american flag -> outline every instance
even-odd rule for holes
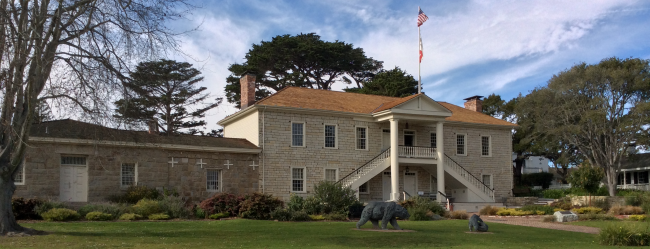
[[[419,8],[419,11],[417,23],[418,27],[420,27],[424,22],[428,20],[428,16]]]

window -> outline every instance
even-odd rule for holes
[[[489,187],[492,188],[492,175],[482,175],[482,180],[483,184],[484,184]]]
[[[305,190],[305,168],[293,168],[291,169],[292,175],[292,192],[304,192]]]
[[[206,186],[206,190],[216,192],[220,191],[221,175],[221,170],[213,169],[208,169],[207,171]]]
[[[304,139],[305,135],[304,123],[292,123],[292,146],[295,147],[304,147]]]
[[[456,154],[459,155],[466,155],[466,135],[464,134],[457,134],[457,149]]]
[[[430,138],[431,148],[437,148],[437,137],[436,133],[430,133]]]
[[[17,185],[24,185],[25,183],[25,172],[24,170],[25,164],[23,161],[23,164],[18,168],[18,172],[16,174],[14,178],[14,184]]]
[[[481,155],[484,156],[491,156],[491,145],[490,147],[491,141],[490,136],[481,136]]]
[[[361,150],[367,150],[367,127],[356,127],[356,149]]]
[[[82,156],[62,156],[61,159],[61,164],[64,165],[86,165],[86,157]]]
[[[404,145],[407,146],[415,146],[415,131],[405,130],[404,131]]]
[[[358,190],[360,194],[361,193],[365,193],[365,194],[369,193],[369,191],[368,182],[363,183],[365,184],[360,185]]]
[[[337,130],[337,126],[335,125],[325,125],[324,128],[325,143],[324,147],[327,148],[337,148],[337,140],[336,136]]]
[[[121,186],[125,187],[126,186],[132,186],[137,185],[136,172],[136,164],[134,163],[122,163],[121,168]]]
[[[337,170],[338,169],[325,169],[325,180],[330,182],[334,182],[338,181]]]

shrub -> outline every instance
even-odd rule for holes
[[[578,214],[598,214],[603,212],[604,211],[600,208],[594,207],[584,207],[575,209],[572,210]]]
[[[555,212],[553,207],[545,205],[527,205],[518,209],[518,210],[523,211],[529,211],[535,213],[533,214],[542,215],[551,215]]]
[[[134,204],[138,202],[143,199],[155,200],[159,199],[160,195],[159,191],[154,188],[149,188],[145,186],[130,186],[125,193],[117,195],[113,195],[108,197],[108,201],[116,203],[121,203]]]
[[[542,192],[544,198],[557,199],[559,199],[566,196],[569,193],[563,189],[547,189]]]
[[[41,205],[43,201],[38,199],[12,198],[12,209],[16,220],[33,219],[40,219],[41,217],[35,212],[35,208],[40,205]]]
[[[270,214],[272,211],[282,207],[284,203],[280,200],[270,195],[259,193],[253,193],[244,197],[244,201],[241,202],[239,211],[239,215],[243,218],[255,219],[259,219],[263,220],[270,219]]]
[[[542,221],[545,222],[556,222],[556,217],[552,215],[546,215],[545,217],[544,215]]]
[[[202,208],[198,207],[195,206],[194,211],[194,216],[197,218],[204,219],[206,218],[206,214]]]
[[[648,218],[647,217],[646,215],[631,215],[627,218],[630,220],[637,221],[644,221]]]
[[[320,221],[325,220],[325,217],[322,215],[309,215],[310,219],[314,221]]]
[[[425,210],[429,210],[434,213],[442,216],[445,215],[446,210],[438,203],[427,198],[422,197],[418,196],[413,196],[406,200],[399,203],[402,207],[406,208],[407,210],[411,208],[424,208]]]
[[[310,221],[311,219],[309,215],[306,212],[302,211],[295,211],[291,213],[291,221]]]
[[[105,221],[112,220],[114,216],[110,214],[106,213],[98,212],[89,212],[84,216],[86,220],[93,221]]]
[[[81,217],[80,216],[76,211],[70,209],[62,208],[53,208],[41,214],[41,215],[45,220],[50,221],[72,221],[77,220]]]
[[[512,208],[501,208],[497,211],[497,215],[502,216],[522,216],[536,214],[536,212],[532,211],[523,211]]]
[[[555,176],[551,173],[545,172],[538,172],[540,173],[535,173],[525,174],[521,175],[521,181],[522,185],[531,186],[542,186],[543,189],[547,189],[551,183],[554,177]]]
[[[311,196],[304,199],[303,206],[303,211],[304,211],[309,214],[321,214],[323,209],[323,206],[319,200],[315,198],[317,197]]]
[[[492,207],[491,205],[487,205],[480,209],[479,214],[482,215],[496,215],[496,214],[499,209],[498,207]]]
[[[562,210],[570,210],[577,207],[574,207],[574,205],[572,205],[570,199],[566,198],[562,198],[564,199],[551,203],[552,204],[548,205],[554,208],[558,208]]]
[[[173,218],[188,218],[190,215],[190,211],[186,207],[186,203],[181,196],[170,194],[172,195],[164,195],[162,199],[158,202],[162,211],[168,215]]]
[[[151,220],[169,220],[170,218],[170,216],[166,214],[162,213],[158,213],[156,214],[152,214],[148,216],[148,219]]]
[[[626,215],[643,214],[644,212],[642,208],[634,206],[621,206],[617,205],[609,209],[608,213],[612,215]]]
[[[130,220],[128,221],[138,220],[144,218],[141,215],[132,213],[124,213],[126,214],[122,214],[119,218],[119,220]]]
[[[617,218],[611,215],[603,214],[599,214],[589,213],[587,214],[580,214],[579,213],[578,218],[580,221],[593,220],[618,220]]]
[[[271,212],[271,219],[277,220],[280,221],[287,221],[291,220],[291,211],[287,209],[279,208]]]
[[[81,217],[86,217],[87,214],[91,212],[97,212],[111,214],[115,218],[119,217],[125,213],[129,213],[131,208],[125,204],[103,203],[89,203],[79,208],[77,212],[79,213]]]
[[[601,230],[598,236],[598,239],[601,245],[620,246],[647,246],[650,241],[650,235],[647,230],[642,228],[638,226],[627,225],[623,224],[624,225],[610,225],[602,229]]]
[[[325,214],[324,216],[325,220],[338,221],[342,221],[347,220],[347,216],[345,214],[339,213],[332,213],[328,214]]]
[[[421,206],[416,206],[418,207],[413,207],[408,209],[410,216],[409,220],[412,221],[427,221],[431,220],[431,217],[426,214],[432,212],[425,207]]]
[[[314,186],[313,196],[322,203],[322,212],[326,214],[331,213],[343,213],[347,214],[349,206],[350,206],[356,202],[355,190],[353,190],[349,187],[344,187],[342,184],[329,181],[322,181]]]
[[[293,193],[291,193],[289,202],[287,204],[287,208],[292,211],[302,211],[303,209],[304,203],[304,199],[301,197]]]
[[[446,214],[447,218],[454,219],[468,219],[469,216],[465,210],[459,210],[457,211],[453,211],[449,212]]]
[[[44,201],[40,204],[34,208],[35,213],[36,213],[41,216],[42,216],[42,214],[52,209],[57,208],[68,208],[67,205],[61,202],[57,201],[49,200],[45,200],[47,201]]]
[[[158,201],[154,200],[147,199],[143,199],[139,201],[133,206],[134,213],[138,214],[144,217],[148,217],[150,215],[163,212],[162,211]]]
[[[240,205],[243,200],[243,197],[238,197],[232,194],[226,193],[217,193],[211,197],[201,202],[199,206],[205,213],[207,215],[226,212],[230,213],[230,215],[235,216],[239,214],[239,209]]]
[[[593,206],[596,207],[600,208],[604,211],[608,211],[610,208],[610,203],[606,200],[608,199],[597,199],[592,202]]]
[[[219,213],[213,214],[208,217],[211,219],[217,219],[226,218],[230,217],[230,214],[226,212],[222,213]]]

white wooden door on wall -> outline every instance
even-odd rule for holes
[[[382,176],[383,186],[383,200],[386,201],[390,200],[391,186],[391,177],[390,172],[383,172]]]
[[[71,202],[87,202],[88,178],[88,172],[86,166],[76,166],[62,165],[60,173],[60,201]]]
[[[386,129],[383,129],[382,132],[382,151],[383,151],[389,148],[391,143],[390,142],[390,130]]]
[[[405,173],[404,178],[404,191],[408,193],[410,196],[414,196],[417,195],[416,180],[416,173],[414,172],[408,172],[410,173]]]

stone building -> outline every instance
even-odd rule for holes
[[[72,120],[60,120],[35,124],[31,130],[31,135],[23,169],[15,179],[17,187],[14,196],[30,198],[49,198],[69,202],[90,202],[105,201],[108,196],[117,194],[132,185],[143,185],[151,187],[173,189],[193,202],[200,201],[217,192],[223,191],[238,194],[257,192],[260,148],[244,139],[204,137],[185,135],[163,136],[143,131],[118,130]]]
[[[434,100],[423,94],[419,94],[401,98],[292,87],[288,87],[268,97],[256,102],[254,98],[255,76],[246,75],[241,78],[242,98],[242,110],[220,121],[226,137],[243,138],[261,148],[259,177],[260,191],[288,199],[291,193],[307,196],[319,181],[336,181],[358,190],[360,200],[397,200],[408,196],[421,195],[445,201],[447,197],[454,198],[456,202],[501,202],[504,197],[510,196],[513,183],[511,153],[511,130],[516,125],[481,113],[481,96],[474,96],[466,99],[465,108]]]

